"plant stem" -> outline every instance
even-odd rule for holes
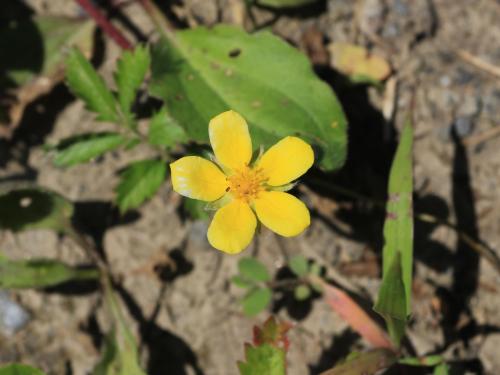
[[[122,33],[119,29],[118,29],[94,6],[90,0],[75,0],[88,14],[109,37],[117,44],[122,48],[127,50],[133,48],[132,44],[128,40]]]
[[[163,14],[159,8],[155,5],[153,1],[149,0],[140,0],[139,2],[150,18],[155,25],[158,32],[163,36],[172,41],[173,41],[172,25],[170,23]]]

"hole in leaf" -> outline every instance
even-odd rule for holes
[[[238,57],[241,53],[242,52],[241,49],[237,48],[233,49],[228,53],[229,57],[234,58]]]

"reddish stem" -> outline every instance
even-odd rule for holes
[[[131,49],[134,47],[132,45],[120,31],[92,4],[90,0],[75,0],[94,20],[102,30],[122,48],[125,49]]]

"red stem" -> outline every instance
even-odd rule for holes
[[[75,0],[94,20],[102,30],[122,48],[125,49],[131,49],[134,47],[132,45],[120,31],[92,4],[90,0]]]

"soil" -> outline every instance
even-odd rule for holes
[[[252,326],[263,321],[270,312],[295,324],[290,334],[289,375],[319,374],[353,351],[367,346],[319,297],[298,304],[288,293],[276,295],[271,309],[253,319],[243,315],[238,301],[244,293],[229,282],[241,257],[254,255],[276,274],[293,254],[302,254],[324,266],[329,274],[354,286],[370,304],[380,285],[380,258],[384,213],[375,204],[327,189],[324,183],[342,187],[374,200],[385,200],[388,174],[400,130],[411,109],[415,131],[415,210],[455,223],[460,231],[480,240],[500,256],[500,133],[490,131],[500,126],[500,79],[462,57],[461,51],[500,67],[500,2],[493,0],[328,0],[294,10],[278,11],[262,8],[252,9],[258,27],[267,27],[309,55],[319,76],[332,85],[343,105],[350,124],[348,162],[339,172],[327,174],[315,169],[304,178],[298,191],[313,213],[312,227],[296,239],[279,238],[264,229],[247,251],[238,256],[225,256],[211,248],[206,239],[206,222],[189,220],[180,210],[181,200],[167,183],[156,196],[135,212],[121,217],[112,203],[118,172],[131,161],[147,157],[148,149],[111,153],[91,163],[63,170],[54,167],[42,146],[74,134],[113,127],[96,123],[93,116],[61,84],[29,106],[11,140],[0,141],[0,180],[31,180],[61,193],[77,202],[77,215],[85,230],[102,246],[114,274],[122,276],[126,318],[141,341],[141,356],[149,374],[237,374],[236,362],[243,359],[243,343],[251,339]],[[415,221],[415,252],[413,312],[405,350],[416,355],[442,354],[457,373],[492,374],[500,373],[500,276],[492,266],[458,238],[457,232],[446,226]],[[38,291],[10,292],[10,298],[20,304],[31,316],[28,324],[14,334],[0,333],[0,362],[19,361],[36,365],[50,374],[88,374],[99,358],[99,349],[109,325],[101,305],[97,285],[89,284]],[[328,64],[327,44],[339,41],[361,44],[389,61],[394,72],[384,88],[348,85]],[[83,252],[69,239],[41,230],[20,233],[0,232],[0,248],[9,258],[56,257],[74,265],[88,262]],[[172,2],[167,15],[179,27],[230,22],[252,27],[240,0],[189,0]],[[115,21],[129,37],[154,35],[153,27],[135,2],[116,2]],[[60,0],[31,0],[26,2],[37,14],[82,14],[75,2]],[[121,50],[106,39],[100,47],[100,71],[108,80]],[[391,95],[389,85],[397,88]]]

